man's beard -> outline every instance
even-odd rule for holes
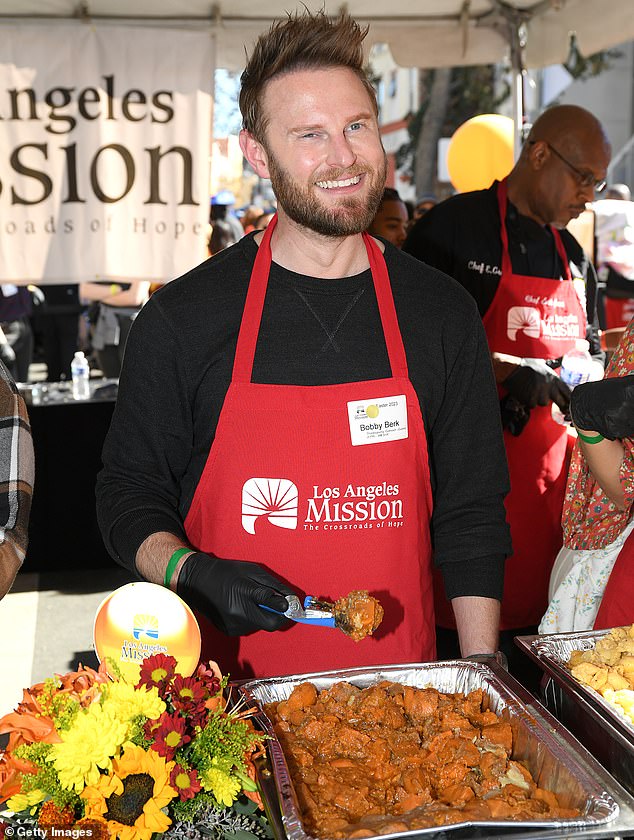
[[[302,186],[293,180],[271,152],[268,152],[268,161],[271,184],[279,204],[287,216],[298,224],[324,236],[333,237],[341,237],[357,234],[366,231],[378,211],[382,198],[387,171],[387,162],[385,158],[381,170],[373,170],[368,167],[355,168],[352,172],[329,173],[318,180],[334,180],[347,179],[356,175],[365,175],[370,181],[370,189],[366,198],[353,196],[341,198],[336,207],[328,207],[321,203],[315,191],[320,187]]]

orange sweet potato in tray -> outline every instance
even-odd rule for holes
[[[288,698],[265,706],[285,755],[298,799],[305,833],[324,838],[359,838],[470,821],[567,819],[580,816],[578,810],[562,807],[554,793],[539,788],[526,766],[512,759],[513,738],[510,724],[485,707],[485,694],[481,687],[466,694],[441,692],[432,687],[422,689],[387,681],[362,689],[341,681],[319,692],[311,682],[297,685]]]

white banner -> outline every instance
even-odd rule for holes
[[[212,42],[208,33],[79,23],[1,26],[0,31],[0,282],[70,283],[102,279],[168,281],[206,258],[205,238],[209,212],[208,182],[213,82]]]

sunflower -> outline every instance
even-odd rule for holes
[[[106,819],[111,837],[117,837],[121,840],[150,840],[152,833],[164,833],[171,824],[171,820],[162,810],[178,793],[169,783],[170,775],[173,765],[153,750],[147,751],[129,743],[120,757],[112,762],[113,771],[111,775],[102,774],[95,785],[85,788],[81,795],[86,802],[86,818]]]

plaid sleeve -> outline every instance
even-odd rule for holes
[[[0,562],[10,554],[16,555],[21,565],[25,556],[28,540],[28,525],[34,482],[34,456],[30,425],[25,403],[6,368],[0,362]]]

